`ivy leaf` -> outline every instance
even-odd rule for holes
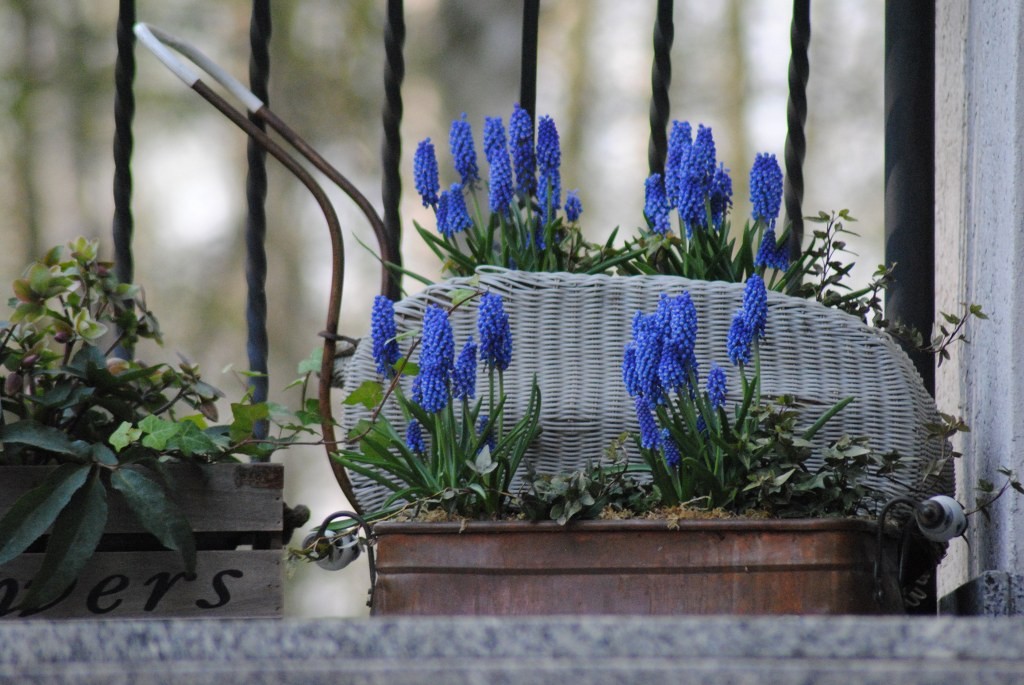
[[[128,422],[122,422],[108,440],[118,453],[130,444],[140,439],[142,435],[142,430],[134,427]]]
[[[0,521],[0,566],[19,555],[50,527],[78,489],[81,488],[89,474],[90,466],[82,464],[64,464],[52,472],[40,485],[21,496]]]
[[[157,481],[147,475],[140,469],[133,467],[124,467],[114,471],[111,477],[111,485],[123,495],[128,505],[141,524],[159,540],[166,548],[181,552],[186,572],[194,573],[196,562],[196,553],[195,540],[189,523],[178,505],[171,499],[167,490]]]
[[[375,408],[383,399],[383,390],[379,382],[372,380],[366,380],[357,388],[344,399],[343,404],[350,406],[361,405],[371,410]]]
[[[268,419],[270,415],[270,407],[265,403],[248,404],[244,403],[232,403],[231,408],[233,419],[229,433],[230,439],[234,442],[239,442],[251,436],[258,422]]]
[[[450,295],[452,307],[456,307],[478,295],[479,294],[477,290],[465,288],[458,288],[451,291]]]
[[[322,364],[323,350],[322,346],[314,349],[308,358],[299,363],[297,371],[302,376],[312,373],[319,372]]]
[[[167,444],[179,431],[179,427],[177,423],[159,418],[153,415],[149,415],[139,423],[139,427],[145,435],[142,440],[143,446],[159,451],[166,451]]]
[[[185,421],[177,425],[178,431],[168,442],[168,447],[173,450],[179,451],[187,457],[197,454],[208,454],[219,451],[217,444],[192,421]]]
[[[33,579],[31,587],[21,606],[30,609],[43,605],[57,598],[75,579],[93,554],[103,534],[108,512],[106,490],[99,477],[99,471],[94,469],[86,484],[74,493],[69,503],[56,519],[43,562],[38,572]]]

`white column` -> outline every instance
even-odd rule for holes
[[[936,311],[955,311],[965,302],[981,304],[991,319],[971,324],[970,344],[954,349],[954,361],[944,363],[937,376],[937,400],[941,411],[963,415],[972,430],[959,443],[965,455],[957,469],[959,499],[971,509],[975,501],[974,487],[980,477],[998,484],[1006,480],[996,472],[1000,465],[1015,469],[1024,479],[1024,4],[1017,0],[937,0],[936,7]],[[969,542],[956,541],[940,571],[939,596],[990,569],[1024,574],[1024,496],[1010,492],[992,507],[990,523],[981,514],[970,517]]]

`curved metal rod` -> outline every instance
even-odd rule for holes
[[[388,239],[383,221],[367,198],[336,168],[276,115],[266,104],[239,81],[194,46],[156,27],[140,22],[135,25],[134,31],[139,40],[148,49],[191,89],[200,81],[198,74],[188,65],[174,55],[168,47],[185,56],[209,75],[243,104],[246,110],[278,132],[290,145],[349,196],[362,212],[373,230],[378,243],[382,262],[381,285],[380,292],[387,294],[389,289],[389,274],[385,264],[398,262],[394,247]]]
[[[338,331],[344,276],[344,243],[337,215],[327,195],[306,169],[263,131],[202,81],[193,71],[176,58],[155,38],[150,28],[138,23],[135,30],[137,37],[188,85],[280,162],[305,185],[317,202],[326,220],[332,243],[332,275],[326,327],[320,334],[324,339],[318,397],[321,425],[327,455],[334,475],[346,497],[358,509],[357,500],[345,469],[330,456],[337,443],[330,399],[331,383]],[[214,77],[238,97],[237,88],[246,89],[229,75],[222,73],[221,77]],[[223,71],[192,48],[201,58],[188,54],[190,58],[205,69],[204,60],[218,72]],[[259,109],[267,109],[260,104]]]

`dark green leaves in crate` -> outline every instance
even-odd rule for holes
[[[127,466],[114,471],[110,478],[111,486],[122,494],[135,515],[147,530],[154,534],[164,547],[181,552],[186,570],[190,573],[195,571],[196,557],[195,541],[188,521],[162,484],[148,475],[139,467]]]

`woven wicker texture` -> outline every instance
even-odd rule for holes
[[[741,399],[740,378],[727,357],[726,341],[733,316],[742,303],[743,284],[697,281],[668,276],[613,277],[558,273],[537,273],[481,268],[478,288],[503,295],[513,335],[513,359],[503,379],[508,396],[505,415],[514,421],[522,416],[534,375],[538,381],[542,397],[541,434],[528,453],[541,473],[565,472],[599,459],[607,446],[624,431],[637,431],[634,408],[621,379],[622,353],[631,336],[631,321],[636,311],[654,312],[660,295],[689,291],[698,312],[697,356],[702,373],[714,362],[728,371],[728,406]],[[842,312],[808,301],[769,291],[768,335],[760,347],[763,396],[795,395],[808,419],[800,425],[807,426],[836,401],[851,396],[856,398],[815,437],[815,446],[824,446],[844,435],[869,437],[873,447],[881,451],[897,450],[903,457],[898,484],[886,479],[870,480],[889,495],[952,493],[952,466],[938,478],[923,484],[923,469],[939,455],[940,444],[927,438],[922,424],[938,419],[935,405],[908,357],[889,337]],[[452,291],[467,288],[468,278],[441,282],[395,305],[398,333],[418,329],[428,303],[448,305]],[[369,343],[360,345],[338,374],[348,390],[376,376]],[[475,299],[456,309],[451,318],[458,349],[475,330],[477,308]],[[355,474],[350,474],[360,510],[371,510],[388,494],[379,486]],[[368,413],[361,407],[345,407],[341,420],[343,434]],[[400,413],[393,406],[385,411],[391,420],[400,425]],[[486,388],[485,370],[479,368],[478,393]]]

